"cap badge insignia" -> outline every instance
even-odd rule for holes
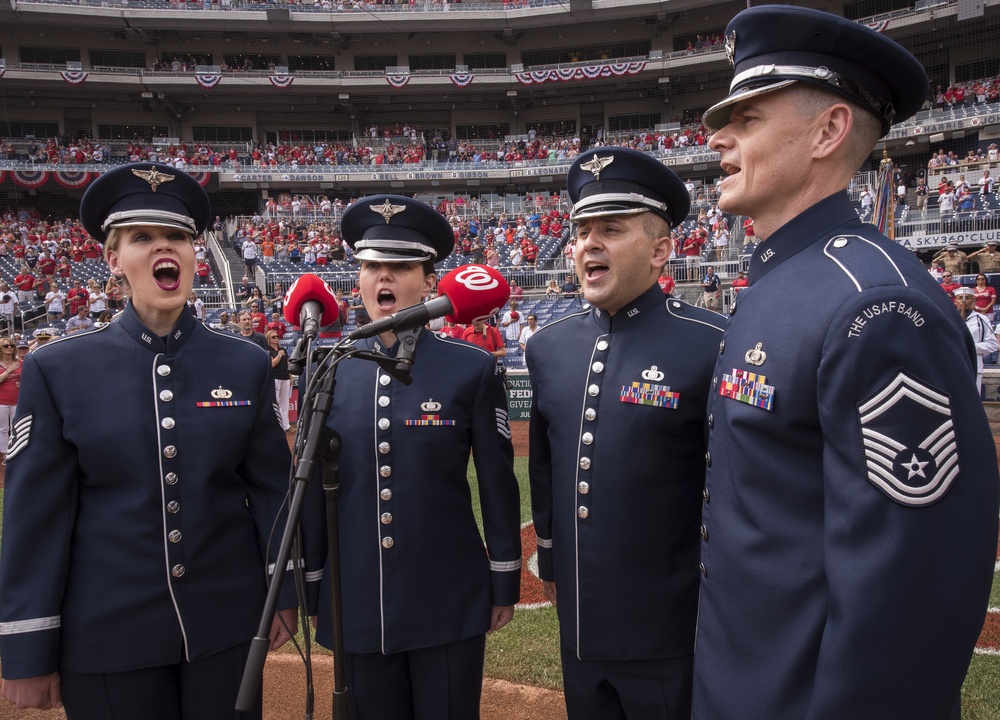
[[[133,169],[132,174],[139,177],[147,182],[150,186],[152,192],[156,192],[157,189],[161,184],[175,180],[176,176],[160,172],[154,168],[148,171]]]
[[[745,357],[745,361],[749,364],[756,366],[760,366],[764,364],[767,358],[767,354],[762,349],[762,343],[757,343],[756,347],[746,352]]]
[[[664,374],[658,370],[657,366],[654,365],[649,369],[642,372],[642,379],[654,382],[658,382],[664,380]]]
[[[232,397],[232,391],[225,389],[221,386],[216,389],[212,390],[211,396],[216,399],[228,399]]]
[[[381,215],[385,220],[386,224],[388,224],[394,215],[406,211],[406,206],[402,205],[393,205],[387,198],[382,206],[372,205],[369,206],[371,210]]]
[[[736,33],[734,29],[726,38],[724,46],[727,58],[732,66],[735,67],[736,36]]]
[[[600,174],[603,170],[606,167],[614,161],[614,156],[611,155],[603,157],[595,155],[593,159],[580,165],[581,169],[590,172],[594,175],[596,181],[600,181]]]

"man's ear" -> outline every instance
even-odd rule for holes
[[[833,154],[847,142],[854,124],[853,111],[849,106],[843,103],[834,103],[817,116],[813,156],[817,158],[826,157]]]

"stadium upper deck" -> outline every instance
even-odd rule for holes
[[[0,8],[0,137],[132,139],[138,137],[172,143],[251,146],[291,138],[303,143],[354,143],[365,138],[371,126],[417,128],[420,143],[525,137],[531,129],[558,128],[587,141],[600,132],[681,128],[726,92],[731,71],[719,39],[727,23],[745,2],[607,0],[452,3],[183,3],[164,0],[15,2]],[[416,168],[281,168],[274,172],[248,166],[214,170],[208,186],[213,195],[224,194],[247,211],[280,191],[349,196],[369,192],[490,192],[559,191],[568,162],[534,162],[493,167],[427,162]],[[980,16],[966,18],[958,2],[863,0],[822,6],[878,28],[910,48],[924,62],[935,85],[1000,74],[992,48],[1000,32],[1000,0],[987,1]],[[892,131],[886,144],[895,161],[911,171],[924,166],[931,150],[943,146],[961,153],[1000,134],[1000,113],[995,105],[928,112]],[[719,174],[716,155],[697,145],[662,154],[684,177],[708,184]],[[23,191],[8,178],[0,184],[0,200],[15,200]],[[74,196],[74,191],[48,186],[42,191]]]

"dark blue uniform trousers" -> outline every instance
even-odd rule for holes
[[[60,670],[62,697],[68,720],[125,720],[141,718],[145,720],[259,720],[261,716],[261,696],[259,692],[254,711],[240,714],[234,709],[250,642],[192,662],[182,660],[179,664],[146,668],[125,672],[101,674],[79,673]]]
[[[690,720],[691,714],[693,655],[677,658],[645,660],[579,660],[574,649],[563,642],[561,648],[565,698],[569,720]]]
[[[448,644],[384,655],[380,653],[345,654],[345,670],[351,720],[479,720],[485,644],[485,634],[468,639]]]

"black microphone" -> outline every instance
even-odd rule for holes
[[[442,317],[459,324],[467,324],[476,318],[488,316],[498,311],[508,300],[510,293],[509,285],[500,273],[489,266],[466,265],[455,269],[443,277],[438,285],[439,297],[403,309],[389,316],[358,328],[349,334],[347,340],[352,341],[371,337],[387,332],[399,333],[407,330],[421,327],[431,320]]]
[[[317,338],[319,326],[333,323],[339,317],[339,307],[336,297],[330,287],[320,278],[313,274],[304,274],[297,279],[289,289],[285,297],[284,316],[289,323],[300,326],[305,336],[311,339]]]
[[[347,340],[352,341],[376,336],[386,332],[397,334],[413,329],[421,327],[431,320],[445,316],[453,312],[453,304],[447,296],[440,296],[431,300],[405,308],[389,316],[362,326],[349,333]]]

